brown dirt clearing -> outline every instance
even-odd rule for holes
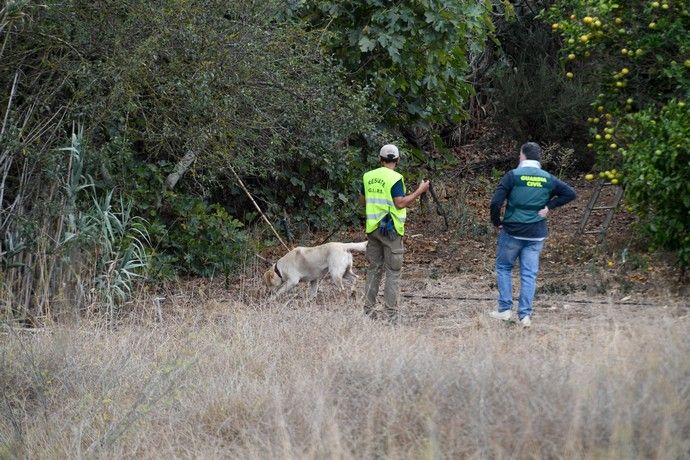
[[[624,211],[624,204],[615,214],[606,239],[600,244],[594,235],[577,235],[576,231],[593,188],[592,182],[569,180],[579,194],[574,202],[553,211],[549,216],[550,235],[542,255],[534,306],[534,329],[548,330],[553,327],[580,327],[584,319],[591,325],[607,323],[612,315],[641,319],[651,315],[688,320],[689,309],[687,280],[681,280],[670,255],[664,254],[648,254],[641,250],[639,238],[634,235],[635,218]],[[401,287],[402,324],[437,333],[456,335],[464,328],[481,328],[487,321],[486,313],[495,307],[496,292],[494,271],[495,233],[489,223],[488,206],[493,184],[475,181],[461,187],[437,187],[437,192],[449,217],[449,230],[444,230],[443,219],[436,214],[432,203],[425,205],[417,203],[409,210],[405,244],[406,250]],[[188,305],[192,308],[212,299],[215,307],[240,301],[250,305],[264,304],[268,292],[261,285],[259,278],[266,265],[257,259],[257,265],[226,287],[221,281],[191,280],[173,288],[178,292],[165,294],[177,306]],[[279,301],[280,305],[301,308],[312,305],[329,309],[360,310],[366,263],[363,253],[354,253],[354,266],[359,278],[354,297],[345,299],[335,291],[329,280],[323,280],[315,302],[305,300],[306,286],[299,286],[286,298]],[[363,239],[363,231],[348,229],[334,234],[329,241],[359,241]],[[284,248],[275,246],[261,255],[272,262],[284,254]],[[325,236],[313,235],[313,242],[300,242],[304,245],[319,244]],[[517,266],[514,275],[514,297],[518,294]],[[603,216],[595,217],[588,228],[596,228]]]

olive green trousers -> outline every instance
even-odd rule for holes
[[[368,264],[366,272],[365,299],[364,313],[370,314],[374,310],[382,278],[385,272],[384,299],[384,312],[389,316],[397,316],[401,273],[404,250],[402,237],[398,235],[394,240],[382,235],[377,230],[367,235],[368,241],[366,252],[366,257]]]

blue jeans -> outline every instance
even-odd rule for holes
[[[512,270],[518,256],[520,260],[520,292],[518,308],[518,315],[520,319],[532,315],[532,303],[536,287],[536,279],[539,267],[539,257],[544,245],[544,241],[533,241],[517,239],[501,230],[498,239],[496,261],[497,287],[499,292],[498,311],[503,312],[512,308]]]

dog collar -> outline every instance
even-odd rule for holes
[[[281,280],[283,279],[283,278],[280,272],[277,267],[277,264],[274,264],[274,272],[278,275]]]

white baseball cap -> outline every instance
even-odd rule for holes
[[[400,156],[398,149],[395,145],[391,144],[387,144],[382,147],[380,151],[379,156],[383,159],[390,161],[398,159]]]

